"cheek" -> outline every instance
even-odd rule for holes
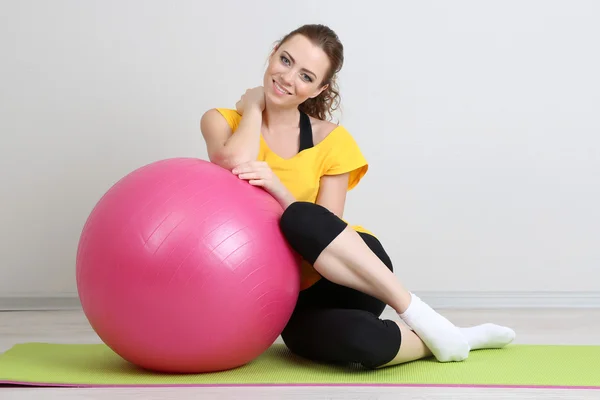
[[[314,93],[315,89],[314,85],[312,84],[299,79],[296,84],[296,94],[302,97],[306,97],[310,96]]]
[[[267,69],[268,74],[271,75],[275,75],[279,74],[283,72],[283,70],[282,66],[278,63],[270,63]]]

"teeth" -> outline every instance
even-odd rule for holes
[[[291,94],[288,92],[284,89],[276,82],[274,82],[277,88],[281,91],[287,94]]]

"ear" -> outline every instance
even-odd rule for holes
[[[315,98],[319,96],[322,92],[328,89],[329,85],[328,83],[317,90],[310,98]]]

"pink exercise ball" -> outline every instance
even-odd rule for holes
[[[263,189],[254,187],[217,165],[199,159],[175,158],[156,162],[137,169],[118,181],[97,203],[85,223],[78,246],[76,264],[77,287],[83,310],[92,327],[104,343],[124,359],[145,369],[174,373],[197,373],[227,370],[250,362],[268,349],[282,332],[295,307],[300,287],[299,258],[282,235],[278,224],[283,211],[278,202]]]

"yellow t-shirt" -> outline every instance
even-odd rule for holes
[[[355,140],[343,126],[338,126],[320,142],[288,159],[282,158],[270,150],[261,133],[258,161],[265,161],[279,178],[282,183],[292,194],[296,200],[315,203],[319,192],[320,180],[322,176],[349,173],[348,191],[354,188],[366,173],[368,169],[368,164]],[[303,263],[302,270],[302,289],[306,289],[316,282],[321,278],[312,266]],[[236,110],[221,108],[216,109],[225,118],[234,133],[237,129],[242,117]],[[352,225],[353,230],[373,234],[361,226]]]

